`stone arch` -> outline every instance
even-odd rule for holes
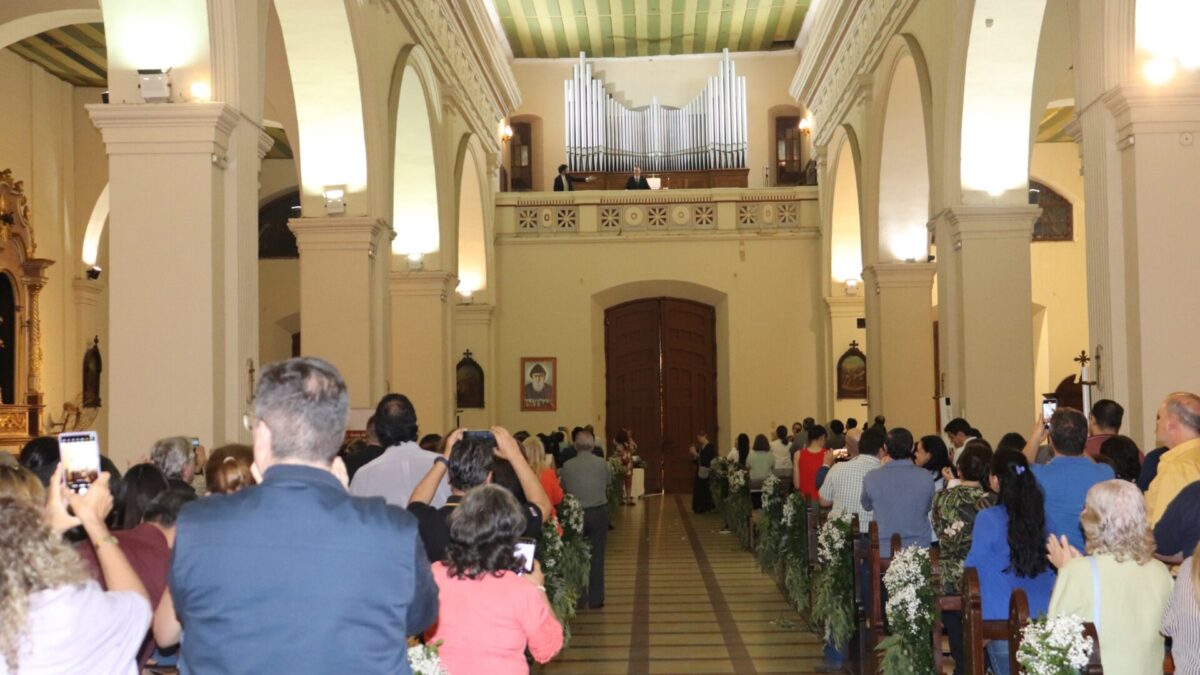
[[[980,204],[997,202],[1016,205],[1025,203],[1030,151],[1028,137],[1036,64],[1047,0],[976,0],[970,19],[968,42],[966,46],[962,96],[959,176],[964,204]]]
[[[393,254],[425,256],[427,266],[436,265],[429,255],[440,252],[441,266],[451,270],[457,252],[454,243],[454,228],[443,228],[439,217],[437,132],[442,125],[442,107],[436,78],[427,54],[420,45],[410,45],[400,52],[393,73],[390,100],[392,138],[392,225],[396,235],[392,242]]]
[[[879,73],[885,76],[884,95],[880,97],[881,115],[878,150],[878,198],[876,223],[877,231],[868,239],[869,249],[866,253],[867,261],[924,261],[928,253],[928,222],[930,214],[930,174],[929,153],[930,127],[928,74],[922,72],[924,64],[916,44],[900,36],[893,45],[892,58]]]
[[[459,279],[458,292],[477,294],[492,287],[489,277],[491,256],[489,230],[489,217],[491,210],[486,208],[486,162],[479,139],[471,134],[465,134],[459,145],[456,165],[457,219],[457,275]]]
[[[364,215],[368,211],[367,153],[359,70],[346,4],[338,0],[272,0],[280,22],[292,83],[299,133],[302,204],[306,216],[323,215],[323,193],[326,187],[339,186],[345,188],[347,214]]]

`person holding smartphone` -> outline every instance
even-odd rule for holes
[[[136,671],[135,657],[149,629],[151,610],[147,591],[104,522],[114,502],[108,488],[109,475],[101,472],[89,485],[86,492],[65,489],[64,469],[60,464],[50,482],[45,510],[26,500],[0,498],[0,568],[19,571],[0,584],[0,615],[6,618],[0,626],[0,673],[88,673],[92,675],[128,675]],[[79,558],[61,536],[65,531],[83,525],[107,582],[107,593],[91,578]]]
[[[544,587],[544,576],[529,541],[520,539],[526,523],[520,505],[512,494],[498,485],[484,484],[469,491],[448,518],[449,539],[444,562],[433,563],[433,576],[439,590],[438,622],[426,634],[427,641],[442,641],[438,656],[450,673],[488,673],[492,675],[524,675],[530,672],[524,655],[526,648],[538,663],[549,662],[563,646],[563,629],[552,610]]]

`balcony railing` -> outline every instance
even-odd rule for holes
[[[795,232],[818,229],[817,187],[812,186],[760,189],[732,188],[672,190],[499,193],[496,198],[496,234],[502,237],[550,237],[589,234],[614,237],[715,232]]]

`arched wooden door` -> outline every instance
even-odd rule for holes
[[[655,298],[632,301],[606,310],[607,436],[610,440],[621,427],[631,428],[639,446],[639,452],[646,462],[646,492],[686,493],[691,491],[694,470],[689,451],[697,431],[706,430],[716,439],[716,391],[715,310],[709,305],[672,298]]]

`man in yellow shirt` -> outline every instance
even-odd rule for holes
[[[1172,500],[1189,484],[1200,479],[1200,396],[1187,392],[1177,392],[1168,396],[1160,406],[1157,414],[1156,441],[1170,449],[1161,457],[1157,475],[1146,493],[1146,502],[1149,521],[1152,526],[1161,518]]]

